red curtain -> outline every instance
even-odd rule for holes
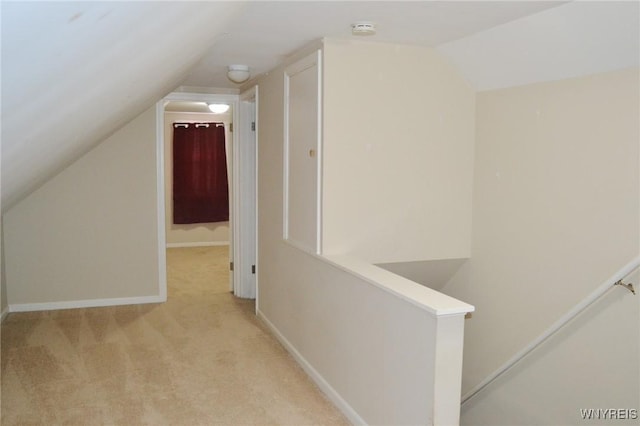
[[[225,142],[225,132],[222,123],[174,123],[173,148],[173,224],[205,223],[225,221],[229,220],[229,207],[228,184]]]

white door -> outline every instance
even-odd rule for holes
[[[237,160],[235,164],[237,178],[235,188],[237,192],[235,196],[234,215],[234,282],[233,290],[235,295],[242,298],[256,298],[257,255],[256,251],[257,233],[256,225],[257,215],[256,187],[257,167],[256,157],[257,141],[256,133],[257,127],[257,115],[256,111],[257,97],[257,86],[240,95],[237,125],[234,130],[238,133],[237,146],[235,150]]]

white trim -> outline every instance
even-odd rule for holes
[[[623,267],[576,305],[547,329],[540,335],[517,353],[503,365],[492,373],[462,397],[461,404],[463,405],[499,377],[510,369],[517,363],[552,336],[563,327],[614,287],[614,283],[625,278],[640,267],[640,256],[638,256]]]
[[[255,84],[254,89],[255,94],[254,102],[255,114],[254,118],[255,126],[255,132],[254,136],[255,140],[255,180],[254,184],[255,192],[255,221],[254,225],[255,237],[255,263],[257,270],[254,278],[255,292],[255,310],[257,315],[259,308],[259,278],[260,274],[259,259],[259,226],[259,201],[258,190],[259,168],[259,131],[260,127],[259,120],[259,86]]]
[[[319,49],[316,54],[317,68],[317,81],[318,81],[317,96],[318,101],[317,110],[317,176],[316,223],[316,252],[321,255],[323,251],[323,161],[323,145],[323,85],[323,49]]]
[[[375,265],[356,258],[344,255],[324,255],[312,253],[304,247],[291,240],[286,240],[284,243],[303,253],[362,280],[431,314],[436,317],[463,315],[475,311],[475,307],[469,304],[401,276]]]
[[[166,297],[159,296],[148,296],[121,298],[97,299],[53,302],[16,304],[9,304],[8,312],[23,312],[40,311],[66,309],[84,308],[113,306],[139,304],[160,303],[166,302]]]
[[[474,306],[444,294],[374,265],[353,257],[342,255],[316,255],[316,257],[333,266],[357,277],[395,296],[412,304],[417,307],[430,313],[436,317],[458,315],[464,315],[475,310]]]
[[[156,103],[156,158],[157,202],[158,267],[158,295],[166,301],[167,297],[167,278],[166,255],[166,228],[165,205],[164,155],[164,142],[164,101],[160,101]]]
[[[242,266],[241,246],[242,236],[240,228],[241,223],[240,212],[240,171],[241,167],[240,162],[240,142],[241,123],[240,102],[235,102],[233,110],[234,131],[232,135],[231,158],[231,170],[229,170],[231,177],[230,194],[230,223],[229,232],[231,244],[230,248],[229,259],[233,266],[233,270],[230,270],[230,291],[236,296],[241,284],[243,267]]]
[[[227,102],[232,104],[236,102],[238,98],[238,94],[223,94],[201,93],[179,92],[172,92],[162,99],[163,106],[166,101],[184,101],[217,102]],[[233,106],[235,110],[235,105],[233,105]]]
[[[282,208],[283,218],[282,237],[285,241],[289,240],[289,144],[289,115],[290,77],[286,70],[283,74],[283,82],[284,86],[283,91],[283,101],[284,105],[283,118],[283,190],[283,204]]]
[[[238,230],[238,217],[239,213],[238,209],[239,163],[239,158],[238,154],[239,146],[239,132],[235,128],[231,135],[231,160],[229,164],[230,169],[228,173],[231,177],[231,184],[229,190],[230,203],[229,210],[229,218],[230,222],[229,231],[230,248],[229,259],[234,266],[229,272],[229,289],[232,293],[238,284],[239,276],[235,271],[237,262],[240,261],[239,254],[239,247],[238,245],[239,237],[236,231]],[[227,97],[228,101],[232,106],[232,113],[231,118],[232,122],[237,122],[239,115],[239,95],[234,95],[231,97]],[[225,98],[225,96],[220,97]]]
[[[231,95],[239,93],[239,89],[235,88],[205,87],[207,86],[179,86],[173,93],[195,93],[220,94],[229,94]]]
[[[353,425],[367,425],[365,421],[350,405],[327,381],[297,350],[283,335],[272,322],[270,322],[262,312],[258,310],[257,315],[260,320],[263,321],[278,340],[293,357],[296,361],[325,394],[348,419]]]
[[[177,248],[196,247],[200,247],[223,246],[229,246],[231,242],[227,241],[217,241],[213,242],[196,242],[174,243],[167,243],[165,248]]]
[[[289,129],[290,119],[289,115],[290,107],[290,78],[315,66],[317,83],[317,110],[316,156],[317,160],[316,181],[316,209],[315,216],[316,236],[315,247],[309,247],[304,250],[317,254],[322,253],[322,167],[322,151],[323,145],[322,140],[323,130],[322,117],[323,100],[322,91],[322,50],[318,49],[285,68],[283,75],[284,82],[283,156],[283,240],[290,241],[289,224],[289,206],[290,158],[290,140]]]
[[[7,307],[1,312],[0,317],[0,323],[2,323],[5,319],[9,313],[9,307]]]

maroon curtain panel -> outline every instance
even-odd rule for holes
[[[219,222],[229,220],[229,198],[224,126],[220,123],[174,123],[173,148],[173,224],[185,224]]]

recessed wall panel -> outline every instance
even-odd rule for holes
[[[285,239],[309,251],[318,252],[319,206],[318,200],[319,188],[318,174],[320,157],[319,132],[319,78],[317,52],[290,67],[285,74],[285,123],[286,127],[285,148]]]

